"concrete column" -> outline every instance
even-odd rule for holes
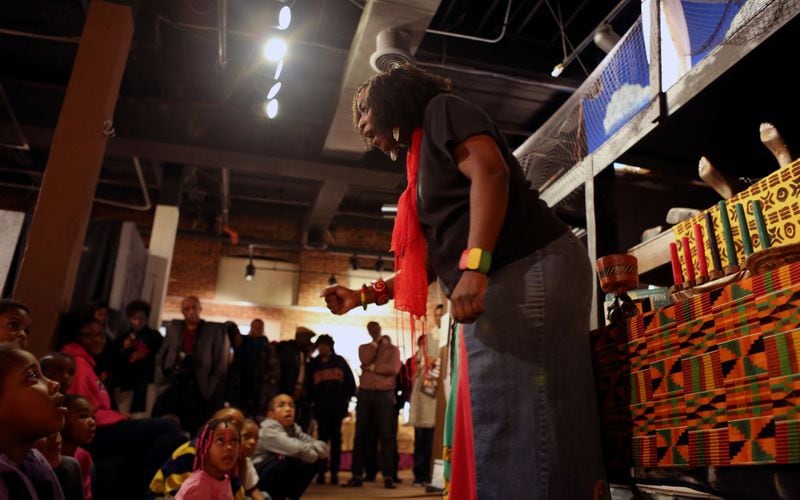
[[[143,299],[149,302],[152,307],[149,322],[151,327],[157,329],[161,323],[161,315],[167,290],[172,258],[174,250],[179,220],[179,207],[170,205],[157,205],[150,240],[148,263],[142,293]]]
[[[133,33],[133,21],[130,7],[96,0],[91,3],[53,139],[50,153],[38,198],[14,296],[30,307],[34,324],[29,346],[33,354],[40,355],[48,350],[61,313],[69,307],[97,183],[112,123],[113,115]]]

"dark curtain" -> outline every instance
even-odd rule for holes
[[[82,308],[92,301],[97,299],[108,300],[111,291],[113,275],[119,246],[122,222],[118,221],[95,221],[90,223],[87,233],[73,292],[71,305],[72,309]]]

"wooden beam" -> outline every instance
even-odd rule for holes
[[[14,293],[15,298],[27,304],[31,310],[34,325],[28,348],[39,356],[49,349],[51,336],[57,328],[59,315],[69,307],[81,254],[93,199],[105,151],[116,103],[133,33],[133,19],[130,7],[96,0],[91,3],[75,60],[73,70],[53,137],[51,150],[34,214],[27,247],[23,257],[20,274]]]

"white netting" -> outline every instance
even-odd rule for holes
[[[520,161],[534,187],[543,190],[589,155],[597,150],[656,97],[659,90],[650,88],[649,42],[648,25],[640,17],[609,55],[576,92],[518,151]],[[663,0],[661,4],[662,64],[662,81],[665,90],[690,69],[719,46],[726,44],[744,45],[759,41],[800,12],[800,0]],[[594,160],[600,162],[613,159],[602,155]]]
[[[560,110],[523,146],[520,161],[534,187],[541,190],[604,143],[652,100],[653,93],[649,87],[650,75],[642,24],[640,18],[621,40],[612,52],[588,78]]]

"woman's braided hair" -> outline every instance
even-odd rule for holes
[[[391,136],[393,127],[398,126],[403,130],[413,129],[422,125],[425,109],[430,100],[440,94],[452,92],[452,85],[449,79],[428,72],[418,67],[406,64],[375,75],[361,85],[356,91],[353,98],[353,123],[357,130],[361,114],[357,101],[360,94],[365,91],[365,109],[371,110],[375,126],[375,132]],[[365,139],[368,149],[372,143]]]

